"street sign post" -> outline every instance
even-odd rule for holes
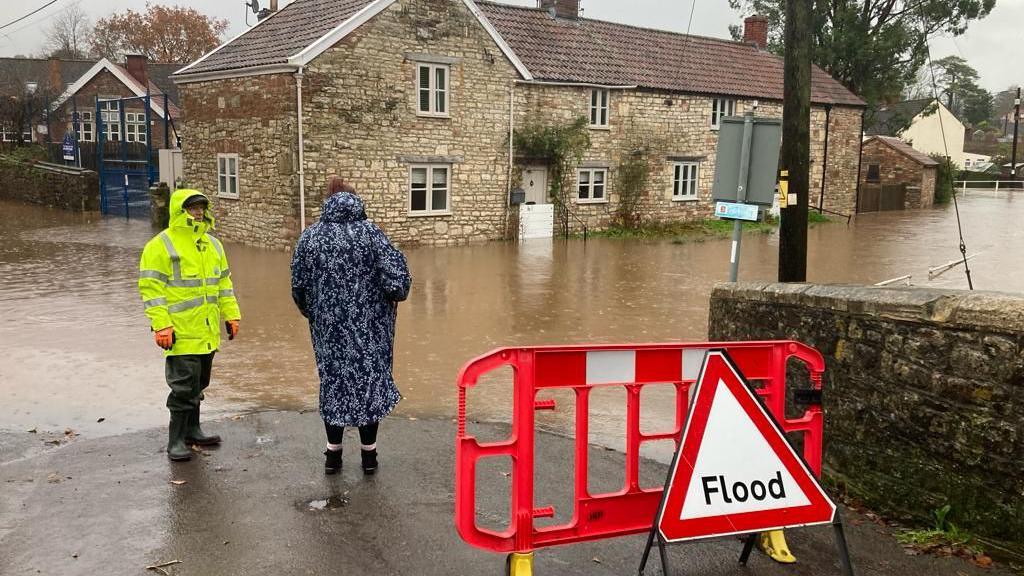
[[[712,195],[714,200],[718,201],[771,206],[773,202],[781,136],[781,119],[754,117],[752,109],[741,117],[722,118],[716,155],[716,169]],[[731,256],[730,281],[737,282],[741,240],[741,219],[734,219]]]

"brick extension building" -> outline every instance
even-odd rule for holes
[[[618,166],[641,149],[650,171],[639,207],[642,220],[674,220],[709,216],[718,121],[723,115],[742,114],[757,102],[757,115],[782,116],[783,60],[765,51],[768,24],[761,18],[748,18],[745,43],[706,38],[580,18],[578,0],[541,0],[539,9],[472,0],[297,0],[174,75],[189,122],[184,132],[187,180],[221,197],[216,206],[222,236],[256,245],[291,247],[303,222],[316,218],[326,177],[334,172],[353,180],[367,204],[368,214],[400,243],[445,244],[505,237],[516,209],[509,206],[509,191],[522,185],[529,200],[542,204],[552,201],[545,192],[548,170],[541,161],[511,157],[510,132],[532,124],[563,125],[581,116],[589,119],[592,144],[579,166],[566,177],[572,225],[585,220],[592,230],[612,222],[619,202]],[[824,193],[826,209],[854,213],[864,103],[818,68],[812,74],[812,199]]]
[[[896,137],[876,135],[864,140],[861,176],[861,212],[926,208],[933,205],[936,190],[938,162]]]
[[[168,96],[168,107],[173,126],[167,140],[174,148],[182,120],[177,104],[177,89],[169,77],[181,65],[149,63],[144,56],[128,55],[123,66],[104,59],[92,60],[0,58],[0,93],[18,96],[30,84],[40,94],[44,94],[51,107],[49,116],[41,109],[33,114],[31,126],[22,127],[26,141],[45,142],[48,136],[52,142],[60,142],[71,129],[73,112],[77,109],[81,121],[78,128],[80,142],[95,142],[98,138],[98,123],[103,121],[107,125],[106,139],[116,141],[145,142],[145,107],[141,100],[127,101],[125,107],[125,135],[121,134],[120,110],[115,110],[116,103],[105,105],[101,115],[106,114],[106,119],[96,117],[96,99],[129,98],[151,94],[150,122],[153,148],[164,148],[164,93]],[[14,142],[16,138],[13,132],[17,127],[0,125],[0,142]]]

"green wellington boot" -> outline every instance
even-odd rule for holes
[[[188,443],[203,446],[209,446],[219,444],[222,438],[218,435],[208,435],[203,432],[200,425],[200,409],[197,405],[197,407],[188,412],[188,425],[186,429],[185,441]]]
[[[191,450],[185,442],[185,436],[189,415],[189,411],[172,411],[170,414],[169,433],[169,437],[167,449],[167,455],[170,460],[175,461],[187,461],[191,459]]]

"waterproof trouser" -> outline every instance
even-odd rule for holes
[[[209,386],[211,375],[214,353],[205,354],[166,356],[165,377],[170,390],[167,400],[167,408],[172,412],[185,412],[199,409],[200,403],[203,399],[203,391]]]

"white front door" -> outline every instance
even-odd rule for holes
[[[522,178],[522,186],[525,192],[525,200],[527,204],[548,204],[547,173],[547,167],[543,165],[524,166]]]

